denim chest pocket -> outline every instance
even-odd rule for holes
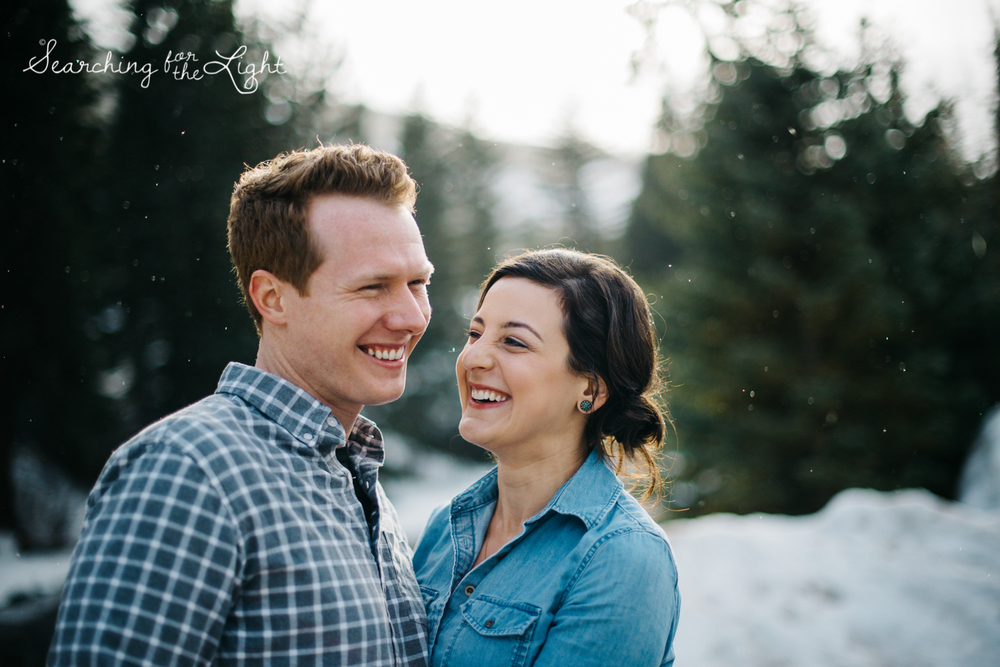
[[[456,661],[452,664],[475,664],[479,667],[517,667],[525,664],[532,637],[541,614],[540,608],[524,603],[503,600],[484,595],[467,601],[461,608],[464,622],[474,633],[465,632],[466,640],[457,640],[454,655],[464,654],[463,660],[472,660],[472,662]]]

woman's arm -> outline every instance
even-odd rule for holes
[[[575,667],[644,666],[654,667],[673,664],[673,645],[680,605],[676,567],[668,544],[662,537],[643,530],[608,534],[597,546],[570,583],[538,658],[534,663],[535,667],[556,667],[571,665]]]

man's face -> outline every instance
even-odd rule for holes
[[[319,248],[324,261],[309,278],[303,295],[288,289],[286,325],[280,333],[278,349],[285,367],[283,375],[332,408],[348,432],[362,406],[388,403],[400,397],[405,387],[406,361],[427,327],[431,311],[426,291],[433,268],[426,255],[420,232],[412,215],[400,206],[391,206],[368,199],[338,195],[316,196],[308,210],[307,219],[312,240]]]

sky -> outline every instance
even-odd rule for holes
[[[506,0],[502,3],[483,3],[464,0],[315,0],[303,34],[283,46],[288,68],[305,67],[301,57],[316,59],[319,52],[331,64],[328,88],[336,99],[388,112],[420,111],[440,121],[474,129],[482,138],[550,146],[569,129],[600,147],[625,156],[647,153],[665,92],[679,97],[703,80],[706,66],[704,36],[682,1],[658,13],[649,9],[653,4],[628,0]],[[847,63],[860,52],[859,24],[866,17],[878,42],[904,57],[903,87],[910,100],[907,111],[916,122],[943,97],[955,100],[964,153],[971,159],[992,147],[991,118],[997,79],[992,53],[994,35],[992,7],[1000,7],[1000,0],[800,0],[813,12],[818,43],[829,49],[830,64]],[[262,15],[268,23],[307,2],[300,0],[276,3],[265,0],[237,0],[238,12]],[[97,15],[116,0],[74,0],[83,16]],[[636,16],[658,16],[651,42]],[[114,34],[95,22],[100,46],[113,47]],[[725,31],[721,23],[703,10],[703,24]],[[636,54],[646,55],[637,74],[631,65]],[[757,0],[758,7],[778,4],[781,0]]]

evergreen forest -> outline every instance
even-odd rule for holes
[[[65,0],[7,3],[2,11],[8,103],[0,109],[3,284],[2,376],[11,387],[0,414],[0,529],[16,530],[22,549],[64,546],[66,511],[38,506],[59,503],[62,486],[89,489],[111,451],[143,426],[213,391],[227,361],[254,362],[257,339],[239,295],[225,246],[225,222],[231,188],[245,167],[317,142],[368,142],[403,156],[420,186],[416,213],[435,272],[431,290],[434,318],[411,363],[404,399],[365,412],[412,445],[479,457],[458,435],[454,365],[476,288],[498,257],[511,249],[556,243],[610,255],[628,269],[650,296],[670,387],[661,397],[674,422],[661,463],[669,482],[664,518],[716,512],[812,513],[842,488],[923,488],[953,498],[963,462],[985,414],[1000,401],[1000,233],[997,172],[986,163],[968,164],[956,147],[952,108],[945,102],[917,124],[907,118],[897,75],[905,64],[881,54],[846,70],[820,72],[808,65],[809,30],[791,21],[799,45],[777,60],[747,42],[733,59],[712,58],[712,80],[697,114],[680,120],[666,108],[658,132],[663,144],[640,163],[641,188],[620,230],[607,232],[588,207],[587,169],[607,156],[571,133],[556,147],[537,149],[551,199],[561,207],[536,225],[512,229],[503,209],[505,165],[515,149],[481,139],[472,129],[444,126],[417,112],[393,120],[333,98],[315,72],[260,73],[252,95],[222,76],[185,79],[180,61],[171,74],[40,74],[25,68],[55,40],[53,56],[64,62],[105,60]],[[133,0],[128,3],[128,62],[162,64],[178,53],[230,53],[244,45],[246,62],[276,61],[275,36],[303,25],[267,26],[236,21],[232,0]],[[48,491],[31,494],[17,478],[26,460],[37,461]],[[317,57],[316,67],[333,77],[339,62]]]

